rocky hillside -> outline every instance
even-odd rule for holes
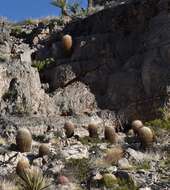
[[[54,18],[38,20],[30,20],[20,23],[11,23],[7,21],[0,20],[0,131],[0,178],[3,182],[0,189],[6,190],[7,183],[2,180],[11,181],[17,186],[20,181],[24,184],[26,180],[22,175],[28,172],[30,176],[35,175],[41,178],[41,173],[49,178],[43,183],[51,185],[46,189],[74,189],[103,190],[107,189],[120,190],[165,190],[170,189],[170,119],[169,112],[170,70],[169,63],[170,57],[169,32],[170,16],[169,18],[170,0],[130,0],[128,1],[111,1],[94,13],[87,16],[83,15],[75,17]],[[28,162],[23,164],[27,169],[21,172],[16,168],[18,163],[24,159]],[[33,169],[27,171],[29,167],[40,168],[38,172]],[[97,0],[95,4],[101,4]],[[31,190],[35,190],[32,186]]]

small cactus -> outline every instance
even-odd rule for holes
[[[74,135],[74,131],[75,127],[73,123],[71,122],[66,122],[64,126],[66,137],[69,138],[73,136]]]
[[[69,35],[67,34],[63,36],[62,39],[62,45],[65,51],[68,52],[71,50],[73,42],[72,41],[72,37]]]
[[[97,138],[98,136],[97,125],[93,124],[89,124],[88,127],[89,136],[92,138]]]
[[[40,144],[39,151],[39,156],[42,157],[49,154],[49,148],[46,144],[42,144],[41,146]]]
[[[105,132],[104,133],[105,139],[109,141],[111,143],[116,143],[117,137],[117,135],[114,128],[112,127],[105,127]]]
[[[155,139],[155,135],[152,130],[148,127],[147,127],[143,126],[145,127],[140,128],[138,133],[140,141],[141,141],[141,144],[143,148],[146,148],[151,146]]]
[[[23,129],[19,129],[16,136],[16,141],[17,147],[20,152],[29,152],[31,151],[32,141],[32,136],[29,130],[25,128],[21,128]]]
[[[29,164],[28,160],[24,159],[22,159],[18,161],[16,168],[16,172],[18,176],[22,176],[25,171],[30,168],[30,164]]]
[[[135,134],[138,134],[139,129],[143,127],[143,125],[142,121],[138,120],[134,120],[131,125],[133,130]]]

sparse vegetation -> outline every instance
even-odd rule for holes
[[[56,63],[55,62],[53,58],[47,58],[44,60],[34,60],[32,66],[33,67],[37,68],[39,72],[43,70],[49,65]]]
[[[12,102],[15,98],[16,100],[17,95],[17,91],[14,89],[9,89],[8,91],[4,93],[2,97],[4,101],[11,100]]]
[[[86,136],[87,137],[83,137],[78,140],[83,144],[86,145],[94,144],[101,143],[103,142],[101,139],[97,138],[93,138]]]
[[[141,169],[145,170],[149,170],[150,168],[150,162],[145,160],[145,161],[139,163],[134,166],[135,170],[141,170]]]
[[[123,151],[122,147],[118,146],[107,150],[106,155],[104,158],[105,162],[109,163],[110,164],[117,164],[118,160],[119,160],[123,157],[124,153],[124,149]]]
[[[170,118],[166,119],[162,118],[164,119],[157,119],[150,121],[146,122],[145,125],[149,126],[153,126],[154,128],[158,130],[161,129],[170,130]]]
[[[24,20],[22,24],[29,25],[33,25],[37,24],[37,21],[33,19],[29,18],[31,19],[28,19]]]
[[[17,37],[21,35],[22,31],[22,27],[19,25],[14,26],[11,30],[11,35]]]
[[[128,179],[126,180],[122,179],[118,179],[118,181],[119,187],[117,187],[113,190],[137,190],[140,188],[137,187],[132,179]]]
[[[72,159],[68,160],[68,162],[66,164],[66,168],[70,170],[72,172],[76,179],[80,181],[81,182],[85,180],[86,180],[88,173],[90,169],[90,161],[91,160],[87,159],[83,158],[85,159]]]
[[[116,176],[112,174],[104,174],[102,180],[103,183],[105,187],[110,188],[111,188],[116,184],[118,183]]]

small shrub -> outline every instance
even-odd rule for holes
[[[18,25],[19,26],[14,26],[11,30],[11,35],[17,37],[20,35],[21,35],[22,31],[22,27]]]
[[[97,129],[98,131],[98,126],[94,124],[89,124],[88,127],[89,136],[92,138],[97,138],[98,137],[98,133]]]
[[[104,174],[102,180],[103,183],[106,188],[111,188],[116,184],[118,183],[117,180],[116,176],[112,174],[111,174],[107,173],[109,174]]]
[[[75,127],[73,123],[71,122],[66,122],[64,126],[66,137],[69,138],[73,136],[74,135],[74,131]]]
[[[79,139],[79,141],[83,144],[85,145],[96,144],[104,142],[100,139],[98,138],[93,138],[86,136]]]
[[[109,163],[110,164],[117,164],[118,160],[120,160],[124,155],[124,149],[123,151],[122,147],[118,146],[119,147],[115,147],[107,150],[106,155],[104,158],[105,162]]]
[[[144,169],[145,170],[150,170],[151,166],[150,168],[150,164],[149,161],[145,161],[141,162],[135,165],[135,169],[138,170]]]
[[[47,58],[44,60],[37,60],[33,61],[32,67],[38,68],[37,69],[39,72],[44,70],[47,66],[55,63],[54,59],[52,58]]]
[[[114,190],[138,190],[139,189],[131,178],[126,180],[124,179],[118,179],[118,181],[119,187]]]
[[[150,121],[146,122],[145,125],[150,126],[156,127],[154,128],[156,129],[163,129],[170,130],[170,119],[166,119],[162,118],[164,119],[157,119]]]
[[[42,157],[49,154],[49,148],[46,144],[42,144],[39,148],[39,156]]]
[[[31,151],[32,143],[32,136],[29,130],[25,128],[22,128],[18,130],[16,137],[16,143],[17,147],[20,152],[29,152]]]
[[[16,99],[17,95],[17,91],[14,89],[9,89],[8,91],[4,93],[2,97],[4,101],[11,100],[12,101]]]
[[[37,21],[30,18],[31,19],[28,19],[24,20],[22,24],[29,25],[36,25],[37,23]]]

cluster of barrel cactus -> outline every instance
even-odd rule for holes
[[[115,128],[113,127],[105,127],[104,136],[105,140],[106,140],[111,143],[116,143],[117,141],[117,135],[115,131]],[[97,124],[92,123],[88,125],[87,129],[89,133],[89,137],[92,138],[98,138],[99,134],[98,133],[98,128],[99,128]],[[75,125],[71,122],[66,122],[64,126],[65,132],[66,137],[69,138],[73,136],[74,136]]]
[[[139,139],[139,141],[140,141],[143,148],[146,148],[151,146],[156,139],[156,137],[154,131],[148,127],[144,126],[142,122],[143,121],[138,120],[134,120],[131,125],[132,125],[132,128],[135,134]]]
[[[131,123],[132,129],[135,135],[139,140],[141,143],[142,147],[146,148],[147,147],[151,146],[153,142],[154,142],[156,138],[154,132],[150,128],[143,125],[142,121],[138,120],[135,120]],[[107,125],[104,130],[104,137],[108,142],[112,144],[118,142],[118,133],[117,135],[114,125],[113,127],[109,127]],[[97,124],[91,123],[93,124],[89,124],[87,128],[89,133],[89,137],[92,138],[98,138],[99,134],[98,133],[98,128],[99,128]],[[64,126],[66,137],[69,138],[73,136],[74,134],[75,127],[73,123],[71,122],[66,122]]]

